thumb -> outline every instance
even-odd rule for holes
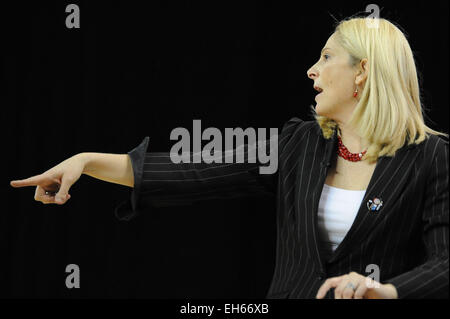
[[[72,178],[68,177],[67,175],[63,175],[61,180],[61,184],[59,190],[55,196],[55,202],[58,204],[63,204],[71,197],[68,193],[70,188],[74,182]]]

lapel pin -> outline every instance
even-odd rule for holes
[[[375,197],[373,200],[369,199],[367,203],[367,207],[369,210],[370,211],[379,211],[379,210],[382,206],[383,205],[383,201],[379,198]]]

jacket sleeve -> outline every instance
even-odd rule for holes
[[[437,137],[433,153],[431,169],[428,176],[425,204],[422,217],[423,225],[423,241],[425,245],[427,253],[427,257],[426,262],[415,268],[407,272],[385,281],[392,284],[396,287],[399,298],[448,298],[449,280],[449,194],[448,186],[449,174],[449,142]]]
[[[284,125],[280,135],[258,143],[241,145],[232,150],[223,152],[216,157],[221,160],[210,163],[192,163],[194,153],[189,153],[190,162],[173,163],[169,152],[147,152],[149,137],[145,137],[139,145],[128,153],[132,164],[134,176],[134,187],[129,190],[130,194],[128,199],[118,205],[115,209],[115,215],[120,220],[129,220],[138,215],[139,211],[146,207],[151,206],[155,207],[192,204],[198,201],[214,199],[227,199],[247,196],[270,195],[276,193],[277,172],[270,174],[260,174],[260,168],[269,165],[259,162],[259,152],[278,152],[276,159],[297,126],[303,121],[297,118],[293,118]],[[244,162],[236,162],[238,155],[243,156]],[[228,163],[231,156],[232,163]]]

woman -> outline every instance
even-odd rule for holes
[[[120,219],[130,219],[148,205],[179,204],[208,199],[272,193],[277,195],[277,247],[276,266],[267,298],[439,298],[448,296],[448,142],[437,135],[449,136],[426,127],[423,119],[416,68],[410,47],[403,33],[389,21],[380,18],[377,28],[370,27],[366,19],[357,17],[341,21],[325,44],[319,60],[306,72],[318,92],[316,107],[312,109],[315,120],[306,122],[295,117],[285,124],[278,140],[279,170],[273,175],[258,175],[259,163],[221,164],[172,163],[168,153],[147,153],[148,137],[138,146],[127,154],[79,153],[40,175],[11,182],[12,187],[36,186],[35,200],[45,203],[65,204],[70,198],[69,189],[83,173],[98,179],[132,187],[131,198],[116,209],[116,213]]]

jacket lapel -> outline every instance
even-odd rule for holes
[[[317,225],[317,217],[318,207],[322,190],[327,176],[327,170],[336,152],[338,146],[337,139],[337,133],[336,130],[332,138],[328,139],[323,138],[320,127],[317,125],[316,129],[319,136],[319,143],[314,146],[306,146],[308,153],[306,157],[311,159],[312,165],[309,169],[313,172],[318,172],[313,174],[304,174],[301,161],[298,162],[295,190],[296,212],[299,241],[305,244],[301,245],[306,248],[308,254],[319,268],[323,269],[321,258],[319,251],[319,233]],[[304,186],[302,191],[306,193],[300,195],[299,190],[301,182]],[[299,206],[301,202],[306,206]],[[308,181],[303,180],[308,176]]]

